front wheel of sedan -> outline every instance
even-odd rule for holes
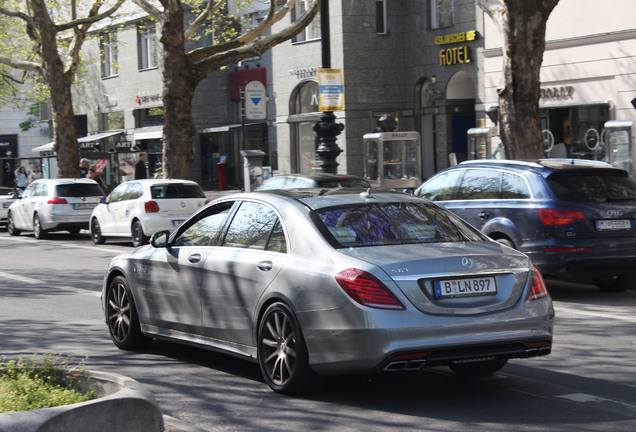
[[[99,222],[97,218],[93,218],[90,225],[91,238],[94,243],[97,244],[102,244],[105,242],[105,238],[102,236],[101,232],[101,228]]]
[[[504,358],[497,358],[495,359],[464,363],[456,363],[449,365],[450,369],[458,375],[469,377],[479,377],[493,374],[501,369],[506,365],[508,360]]]
[[[144,234],[143,228],[140,221],[136,220],[132,226],[132,242],[134,247],[138,247],[143,245],[147,243],[150,238]]]
[[[12,212],[8,212],[7,230],[10,236],[16,236],[20,235],[20,230],[15,227],[14,219],[13,216]]]
[[[122,276],[117,276],[109,283],[106,295],[106,302],[105,309],[107,325],[113,342],[118,348],[125,350],[132,350],[142,348],[148,345],[152,341],[141,333],[139,321],[135,303],[130,291],[127,280]]]
[[[46,238],[47,234],[47,233],[42,227],[40,218],[37,212],[34,216],[33,223],[33,229],[34,237],[37,239],[41,239]]]
[[[308,359],[308,354],[298,321],[290,308],[282,303],[276,303],[269,306],[265,312],[259,325],[258,334],[258,359],[262,374],[267,384],[275,391],[282,394],[296,394],[309,391],[316,387],[319,377],[309,366]]]

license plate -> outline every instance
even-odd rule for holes
[[[91,209],[95,207],[96,205],[93,203],[74,203],[73,205],[73,209]]]
[[[172,220],[172,224],[175,228],[176,227],[180,226],[183,222],[185,220]]]
[[[610,220],[596,220],[596,226],[597,230],[601,231],[620,230],[631,230],[631,220],[627,219],[612,219]]]
[[[447,298],[468,297],[490,295],[495,295],[497,292],[496,281],[494,277],[484,277],[480,278],[470,278],[452,279],[438,280],[434,281],[435,298]]]

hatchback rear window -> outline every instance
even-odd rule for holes
[[[91,197],[104,196],[105,194],[98,184],[82,183],[74,183],[72,184],[61,184],[56,186],[55,191],[55,195],[59,197]]]
[[[486,237],[449,212],[434,206],[421,203],[380,203],[349,206],[330,207],[318,210],[313,215],[314,220],[328,240],[337,247],[356,247],[422,243],[473,241],[485,241]]]
[[[597,203],[617,201],[625,201],[636,200],[636,183],[625,173],[614,171],[599,171],[598,172],[588,171],[566,172],[561,172],[553,174],[546,179],[557,198],[564,201],[577,202],[593,202]]]
[[[193,198],[206,198],[205,194],[201,188],[197,185],[161,185],[151,186],[151,195],[153,199],[170,199]]]

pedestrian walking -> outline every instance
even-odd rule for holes
[[[94,180],[101,186],[104,191],[107,191],[108,188],[102,177],[94,168],[89,168],[88,171],[87,178]]]
[[[145,161],[145,153],[142,153],[139,155],[139,159],[135,166],[135,179],[145,179],[149,176],[147,176],[147,171]]]
[[[87,177],[89,168],[88,165],[88,159],[84,158],[82,158],[80,162],[80,177],[83,178]]]
[[[23,191],[26,188],[28,180],[26,169],[24,166],[19,166],[16,170],[14,179],[16,187],[17,188]]]

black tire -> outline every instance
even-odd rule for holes
[[[14,221],[13,217],[12,212],[8,212],[7,230],[10,236],[16,236],[20,235],[21,231],[15,227]]]
[[[497,241],[497,242],[503,245],[507,246],[511,248],[516,249],[516,248],[513,242],[506,238],[500,238],[495,240]]]
[[[315,389],[320,377],[309,367],[308,354],[299,324],[291,309],[283,303],[274,303],[268,307],[263,315],[258,327],[257,355],[262,374],[266,382],[274,392],[285,394],[297,394],[307,392]]]
[[[148,243],[149,237],[144,234],[142,226],[140,220],[135,220],[132,226],[131,232],[132,236],[132,240],[133,246],[138,247]]]
[[[627,290],[636,287],[636,272],[631,272],[629,273],[623,274],[615,276],[611,276],[597,277],[593,278],[594,282],[601,291],[608,292],[619,292]]]
[[[47,237],[47,231],[42,228],[40,219],[38,214],[36,213],[33,218],[33,229],[34,237],[37,239],[43,239]]]
[[[117,276],[109,283],[106,295],[106,303],[105,308],[106,320],[110,335],[113,342],[117,347],[123,350],[133,350],[146,347],[152,340],[143,335],[141,331],[137,312],[134,300],[126,280],[123,276]]]
[[[93,218],[91,221],[90,226],[91,240],[96,244],[102,244],[104,243],[106,239],[102,236],[101,232],[101,228],[99,222],[97,218]]]
[[[497,359],[486,360],[477,362],[459,363],[449,365],[450,369],[458,375],[469,377],[478,377],[490,375],[502,369],[506,365],[508,360],[504,358],[495,358]]]

